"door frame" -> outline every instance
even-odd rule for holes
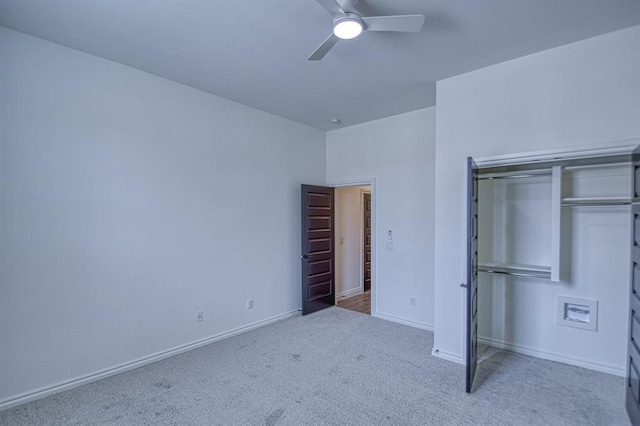
[[[371,310],[371,316],[377,316],[377,306],[376,265],[377,265],[376,258],[376,182],[375,178],[365,178],[361,179],[328,182],[327,186],[336,188],[347,187],[370,185],[371,199],[371,223],[372,227],[371,254]],[[361,282],[363,278],[363,271],[362,260],[360,267],[361,273]],[[360,240],[362,245],[362,228],[360,231],[361,236]],[[361,205],[363,198],[361,194]],[[361,248],[361,253],[364,251]]]

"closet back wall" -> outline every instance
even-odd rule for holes
[[[299,309],[300,305],[300,183],[325,184],[325,133],[140,71],[0,27],[0,349],[0,403],[29,393]],[[196,311],[204,310],[204,321],[196,324]],[[254,298],[254,309],[246,310],[246,298]]]

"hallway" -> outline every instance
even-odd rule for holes
[[[371,291],[369,290],[361,294],[338,302],[337,306],[343,308],[362,313],[370,315],[371,313]]]

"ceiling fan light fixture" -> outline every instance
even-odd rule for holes
[[[356,37],[362,33],[363,29],[363,25],[361,20],[358,16],[354,14],[348,13],[346,16],[338,18],[334,21],[334,27],[333,31],[334,35],[341,39],[352,39]]]

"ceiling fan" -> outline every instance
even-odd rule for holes
[[[333,33],[326,38],[314,51],[308,58],[309,61],[314,61],[322,59],[335,44],[341,39],[351,39],[356,37],[364,31],[419,32],[422,28],[425,18],[423,15],[403,15],[381,16],[364,17],[359,14],[355,7],[359,0],[317,0],[317,2],[333,16]]]

